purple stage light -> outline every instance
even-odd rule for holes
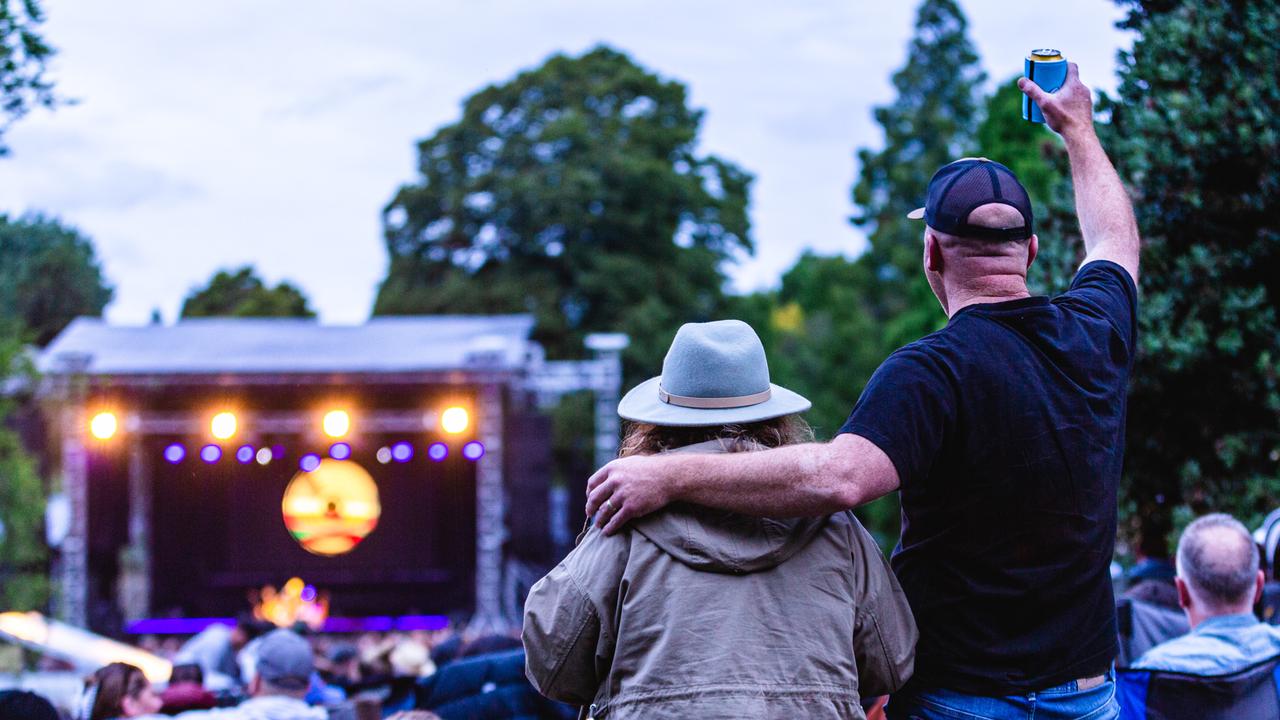
[[[405,615],[400,616],[342,617],[327,617],[322,632],[347,634],[372,631],[383,631],[444,630],[450,626],[447,616],[429,615]],[[132,635],[158,634],[163,635],[193,635],[214,624],[233,627],[237,621],[233,618],[217,617],[197,618],[145,618],[126,623],[125,632]]]
[[[307,454],[302,456],[299,464],[302,471],[307,472],[311,472],[318,468],[321,462],[319,456],[315,454]]]
[[[253,462],[255,455],[255,450],[253,446],[249,445],[244,445],[239,448],[236,453],[236,460],[242,464],[247,464]]]
[[[200,456],[203,461],[209,464],[217,463],[222,458],[222,451],[219,445],[209,444],[201,448],[200,452]]]
[[[350,458],[351,454],[351,449],[348,444],[339,442],[340,443],[334,443],[329,449],[329,453],[330,457],[336,460],[346,460]]]
[[[305,602],[311,602],[315,600],[317,595],[316,589],[310,585],[306,585],[300,594],[300,599]]]
[[[165,460],[172,464],[180,463],[185,458],[186,452],[184,445],[173,443],[166,447],[163,453]]]
[[[407,442],[398,442],[392,446],[391,450],[393,459],[401,463],[409,462],[413,455],[413,448],[411,444]]]
[[[478,441],[472,441],[465,444],[462,450],[463,455],[467,460],[475,461],[481,458],[485,453],[485,448],[483,444]]]
[[[428,455],[431,460],[435,462],[440,462],[444,460],[448,457],[449,451],[448,447],[445,443],[437,442],[430,445],[428,449]]]
[[[271,447],[271,455],[273,459],[280,459],[285,457],[285,446],[281,444],[276,444]]]

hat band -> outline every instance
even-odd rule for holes
[[[696,397],[676,395],[666,392],[659,383],[658,391],[659,399],[665,403],[682,407],[698,409],[728,409],[746,407],[757,405],[767,401],[771,398],[771,388],[767,388],[761,392],[749,395],[728,397]]]

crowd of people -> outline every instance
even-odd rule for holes
[[[463,628],[448,631],[365,633],[356,636],[309,633],[267,626],[246,616],[233,626],[215,625],[190,638],[144,638],[140,645],[158,650],[174,664],[170,678],[153,685],[138,666],[112,662],[91,674],[75,702],[55,704],[29,691],[0,692],[0,720],[112,720],[123,718],[206,720],[365,720],[394,716],[401,720],[429,720],[433,718],[572,718],[574,709],[539,696],[524,675],[524,655],[519,638],[511,634],[469,633]]]

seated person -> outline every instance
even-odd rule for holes
[[[566,559],[533,587],[526,602],[523,634],[528,679],[546,696],[589,707],[594,718],[864,718],[862,700],[897,690],[912,674],[917,629],[904,594],[871,536],[848,510],[830,516],[777,519],[751,517],[689,504],[675,504],[637,520],[610,538],[592,524]],[[682,326],[666,356],[661,377],[641,383],[624,397],[617,411],[628,423],[620,454],[749,452],[809,440],[811,433],[799,415],[811,406],[807,399],[770,383],[765,351],[750,325],[734,320]]]
[[[259,638],[254,674],[249,684],[250,698],[237,707],[184,713],[182,717],[195,720],[328,720],[329,714],[324,708],[310,706],[305,701],[314,671],[313,649],[306,640],[290,630],[277,629]]]
[[[1251,611],[1262,590],[1264,577],[1259,567],[1259,552],[1251,536],[1241,523],[1225,514],[1211,514],[1198,519],[1187,527],[1178,545],[1176,586],[1180,603],[1191,627],[1190,634],[1162,643],[1145,653],[1131,666],[1136,669],[1175,671],[1200,675],[1217,675],[1231,673],[1280,654],[1280,628],[1261,623]]]
[[[203,687],[203,672],[199,664],[192,663],[173,665],[168,685],[160,695],[163,704],[161,712],[168,715],[175,715],[185,711],[215,708],[217,702],[215,696]]]

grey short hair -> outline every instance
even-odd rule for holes
[[[1259,567],[1259,551],[1249,532],[1240,522],[1227,514],[1215,513],[1201,517],[1190,524],[1181,536],[1177,551],[1178,573],[1206,603],[1217,606],[1234,606],[1251,600]]]

